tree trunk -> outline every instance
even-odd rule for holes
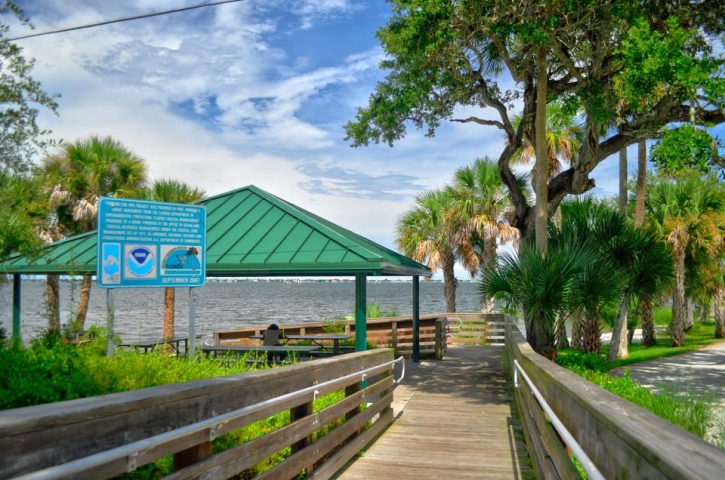
[[[164,308],[163,331],[163,338],[167,339],[174,337],[175,322],[175,288],[165,288],[164,293]]]
[[[59,333],[60,331],[60,276],[57,274],[48,274],[46,282],[46,305],[48,321],[48,332]]]
[[[686,313],[685,332],[689,332],[694,325],[694,321],[695,301],[690,298],[686,298]]]
[[[718,284],[716,287],[715,292],[713,299],[714,309],[714,315],[716,327],[715,328],[715,338],[723,338],[725,335],[725,317],[723,314],[723,286]]]
[[[483,268],[491,265],[495,265],[497,261],[497,240],[495,235],[490,234],[485,237],[484,244],[484,249],[482,259]],[[493,313],[495,304],[493,296],[482,300],[482,313]]]
[[[548,178],[549,174],[547,140],[546,135],[546,109],[548,85],[548,76],[546,56],[546,48],[542,46],[537,53],[537,83],[535,129],[535,166],[532,173],[536,197],[535,212],[535,236],[537,250],[544,256],[546,255],[548,239],[547,234],[548,208]]]
[[[706,322],[708,317],[709,305],[708,305],[704,302],[703,301],[700,305],[699,320],[700,323],[704,323]]]
[[[572,316],[572,328],[571,343],[571,347],[575,349],[582,349],[582,320],[581,313],[577,312]]]
[[[549,320],[541,312],[537,312],[533,319],[533,328],[535,335],[533,347],[536,352],[553,361],[556,359],[557,351],[554,342],[554,331],[553,319]]]
[[[555,344],[557,349],[560,350],[570,348],[570,345],[567,337],[566,324],[566,315],[557,315],[556,325]]]
[[[635,191],[635,203],[634,222],[636,227],[642,226],[644,222],[645,201],[646,189],[646,166],[647,162],[646,141],[641,139],[638,144],[638,160],[637,177]]]
[[[684,335],[686,320],[685,278],[685,253],[683,249],[676,248],[673,250],[674,270],[674,286],[672,310],[672,318],[670,327],[672,346],[675,347],[684,346]]]
[[[582,334],[581,349],[586,353],[594,353],[599,354],[601,351],[601,326],[598,318],[594,317],[590,317],[582,320]]]
[[[91,293],[92,283],[92,274],[84,274],[81,283],[81,288],[73,327],[74,331],[81,331],[84,329],[84,325],[87,315]]]
[[[446,301],[447,313],[456,313],[456,296],[457,280],[454,274],[455,257],[453,253],[448,253],[443,263],[444,294]]]
[[[643,344],[645,346],[653,346],[656,344],[656,340],[653,315],[653,301],[648,299],[642,299],[639,304],[639,310],[642,320]]]
[[[523,313],[526,337],[527,342],[532,346],[535,344],[535,340],[534,321],[532,313],[530,311],[524,310]]]
[[[619,212],[621,215],[626,217],[627,213],[627,170],[628,166],[627,153],[627,148],[625,147],[619,151]]]
[[[628,353],[627,336],[626,332],[627,328],[627,308],[628,302],[626,297],[621,300],[619,311],[612,333],[608,357],[608,361],[612,362],[619,358],[628,358]]]

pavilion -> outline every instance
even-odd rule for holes
[[[413,282],[414,360],[418,360],[419,277],[431,277],[431,270],[427,267],[254,186],[250,185],[242,188],[201,200],[196,204],[206,207],[207,217],[206,256],[206,277],[254,277],[355,276],[355,316],[356,350],[364,350],[366,343],[366,276],[412,276]],[[13,274],[13,338],[20,338],[20,321],[21,275],[59,274],[78,275],[97,272],[97,231],[92,231],[49,244],[36,255],[14,255],[0,263],[0,273]]]

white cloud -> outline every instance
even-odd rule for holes
[[[238,3],[21,41],[28,55],[37,58],[35,75],[49,92],[61,92],[59,118],[43,112],[42,122],[66,141],[94,135],[112,135],[148,161],[151,178],[177,178],[204,189],[211,195],[253,184],[360,234],[392,248],[396,219],[410,206],[417,191],[445,185],[456,169],[486,155],[497,157],[503,147],[503,135],[494,128],[444,122],[432,140],[413,128],[393,149],[383,145],[352,149],[344,142],[344,123],[354,118],[356,107],[364,106],[377,81],[384,75],[377,67],[384,55],[372,31],[350,43],[339,41],[341,30],[386,21],[368,5],[350,0],[249,0]],[[101,0],[21,1],[40,31],[191,5],[191,0],[137,0],[120,3]],[[27,33],[14,25],[13,34]]]

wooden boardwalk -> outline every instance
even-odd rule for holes
[[[361,456],[352,462],[335,478],[344,479],[479,479],[498,478],[503,479],[534,478],[516,415],[507,375],[502,359],[503,351],[502,347],[449,347],[443,362],[425,361],[418,364],[406,363],[406,378],[396,390],[394,406],[396,420]]]

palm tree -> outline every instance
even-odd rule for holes
[[[518,230],[504,220],[511,207],[507,189],[500,176],[497,164],[487,157],[475,161],[473,165],[459,168],[455,173],[451,193],[454,199],[454,207],[447,213],[450,223],[454,225],[452,239],[464,267],[474,276],[484,267],[491,265],[497,261],[497,243],[518,242]],[[493,299],[490,298],[483,302],[482,312],[489,313],[493,310]]]
[[[72,235],[94,230],[96,226],[97,207],[99,198],[103,196],[132,197],[137,191],[145,186],[147,169],[144,160],[129,150],[119,142],[110,137],[102,138],[92,137],[63,145],[59,152],[44,159],[42,169],[46,179],[46,187],[50,193],[50,204],[53,209],[57,228],[62,235]],[[82,281],[78,304],[74,320],[74,329],[82,330],[84,325],[90,298],[92,274],[84,274]]]
[[[722,241],[722,230],[725,225],[725,196],[716,178],[710,177],[702,178],[696,175],[690,175],[676,180],[662,180],[651,188],[646,200],[646,207],[649,220],[660,236],[670,247],[674,262],[673,271],[674,278],[673,311],[670,327],[672,346],[682,346],[684,342],[684,334],[687,314],[686,309],[686,264],[687,256],[696,254],[698,250],[710,256],[714,255]]]
[[[549,168],[548,173],[550,178],[561,172],[562,165],[566,164],[571,166],[574,157],[581,147],[584,137],[584,130],[573,115],[559,102],[552,102],[547,105],[546,124],[547,155]],[[528,164],[535,158],[535,149],[532,143],[526,140],[523,147],[513,155],[512,161]],[[521,115],[516,115],[513,121],[517,128],[522,120]]]
[[[455,256],[453,244],[451,240],[452,228],[445,213],[452,210],[454,199],[449,189],[437,189],[424,192],[418,195],[415,200],[415,206],[401,216],[396,227],[396,245],[401,252],[419,262],[423,262],[435,273],[442,267],[444,282],[444,293],[447,311],[456,312],[456,301],[455,296],[457,281],[454,274]]]
[[[150,188],[141,195],[143,199],[165,202],[182,203],[194,203],[204,198],[207,193],[202,189],[192,187],[180,181],[169,179],[162,179],[154,181]],[[164,291],[164,304],[163,337],[165,339],[174,337],[175,321],[175,288],[167,287]],[[189,251],[189,255],[197,253]]]
[[[501,255],[499,263],[484,268],[480,290],[483,297],[494,297],[504,300],[508,305],[523,309],[526,323],[527,339],[535,351],[553,360],[556,356],[556,349],[554,343],[555,318],[581,306],[571,304],[572,298],[570,294],[578,276],[602,257],[589,242],[583,242],[578,238],[570,242],[553,242],[544,256],[530,243],[524,244],[518,256],[507,252]]]
[[[596,202],[591,198],[562,203],[563,221],[558,233],[565,239],[573,238],[588,239],[602,256],[604,263],[595,267],[598,275],[617,279],[619,295],[617,300],[619,313],[615,325],[609,352],[611,362],[618,356],[625,359],[628,352],[627,319],[630,302],[638,298],[653,298],[670,279],[671,261],[666,248],[652,231],[640,228],[635,228],[615,209],[601,202]],[[595,297],[590,301],[595,302],[597,294],[591,286],[584,290]],[[596,327],[591,325],[586,328],[588,335],[596,335]],[[584,343],[590,348],[594,341],[590,336]]]
[[[545,196],[547,205],[542,206],[539,200],[543,193],[536,191],[546,187],[548,180],[560,172],[563,162],[571,166],[575,155],[579,150],[584,139],[584,129],[575,119],[575,113],[565,107],[562,102],[553,102],[545,106],[545,122],[540,121],[537,114],[537,123],[546,123],[546,140],[537,140],[539,150],[544,150],[543,143],[546,145],[548,172],[536,174],[536,166],[531,174],[537,178],[532,180],[532,185],[537,196],[536,207],[536,229],[546,229],[546,217],[548,209],[549,196]],[[523,146],[513,154],[511,161],[528,164],[535,158],[537,147],[525,138]],[[545,253],[546,239],[546,233],[537,234],[536,239],[540,249]],[[522,116],[518,115],[513,118],[514,125],[518,128],[522,120]],[[557,208],[554,220],[556,224],[560,223],[561,210]],[[545,162],[536,162],[537,166]]]

